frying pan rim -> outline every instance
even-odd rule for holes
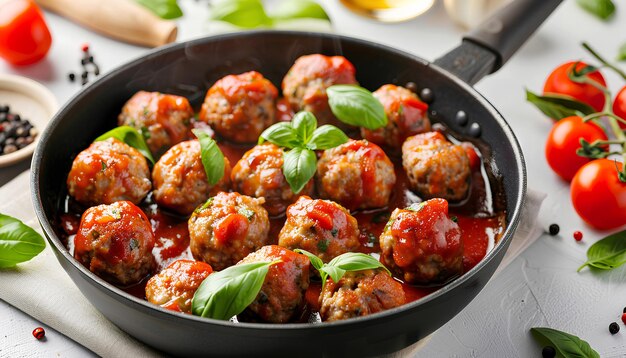
[[[357,325],[367,321],[384,321],[386,317],[401,314],[436,299],[466,282],[493,260],[502,249],[510,243],[518,226],[525,201],[527,184],[526,167],[521,147],[511,127],[493,105],[471,86],[444,69],[420,57],[392,47],[353,37],[336,34],[299,31],[267,30],[252,30],[241,32],[213,35],[160,47],[120,65],[84,88],[67,101],[52,119],[41,135],[40,142],[35,151],[31,164],[31,196],[37,218],[48,240],[57,252],[57,260],[60,255],[78,270],[81,275],[90,281],[95,282],[100,290],[113,297],[124,300],[119,302],[132,306],[147,313],[158,312],[166,315],[165,319],[186,319],[198,324],[218,325],[237,330],[310,330]],[[212,42],[219,42],[234,38],[246,38],[254,36],[277,36],[310,37],[346,42],[369,48],[377,52],[381,51],[402,56],[425,66],[429,66],[463,89],[467,93],[471,95],[490,113],[504,132],[511,145],[519,172],[519,189],[516,196],[506,200],[517,200],[510,221],[497,245],[474,267],[453,281],[434,292],[417,300],[398,307],[366,316],[339,321],[320,324],[308,323],[290,323],[275,325],[263,323],[235,323],[174,312],[140,299],[105,281],[90,271],[71,256],[61,241],[57,236],[44,211],[40,188],[40,163],[45,157],[44,150],[54,131],[68,112],[87,95],[126,69],[153,58],[182,49]],[[74,282],[77,288],[81,289],[80,285]],[[63,267],[67,274],[72,275]]]

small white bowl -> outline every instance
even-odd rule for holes
[[[9,105],[11,113],[19,114],[22,118],[28,120],[36,129],[38,133],[33,142],[25,147],[9,154],[0,155],[0,167],[4,167],[29,158],[32,154],[46,125],[58,109],[57,100],[49,90],[39,83],[30,79],[24,77],[12,75],[0,74],[0,106]]]

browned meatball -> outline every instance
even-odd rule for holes
[[[244,258],[240,264],[266,261],[270,262],[280,260],[281,262],[271,265],[259,293],[253,302],[246,309],[264,321],[274,323],[287,323],[304,305],[304,295],[309,285],[309,259],[305,256],[276,245],[269,245],[262,248]]]
[[[282,215],[286,211],[287,206],[296,201],[299,195],[311,195],[313,191],[313,180],[309,181],[298,194],[294,194],[284,176],[282,171],[283,159],[283,150],[275,145],[268,143],[254,147],[245,153],[232,170],[231,177],[233,189],[243,194],[259,198],[261,197],[265,198],[265,202],[264,206],[271,216]]]
[[[169,149],[159,160],[155,165],[152,174],[154,189],[153,193],[155,201],[160,205],[174,210],[179,213],[185,215],[191,214],[196,207],[203,203],[210,197],[221,191],[229,190],[230,182],[230,173],[231,169],[229,161],[226,157],[224,175],[220,181],[214,185],[208,184],[206,173],[201,160],[201,149],[198,139],[180,143]]]
[[[156,92],[139,91],[126,102],[118,118],[118,125],[127,125],[135,128],[142,133],[151,152],[158,157],[173,145],[187,139],[191,138],[190,127],[194,112],[188,100],[184,97]]]
[[[407,137],[420,133],[426,132],[430,130],[430,122],[427,116],[427,112],[428,106],[420,100],[415,93],[403,87],[387,84],[376,90],[373,94],[383,105],[388,119],[388,123],[385,127],[374,130],[370,130],[366,128],[361,128],[362,137],[379,145],[384,145],[391,149],[394,154],[400,155],[402,145]]]
[[[88,148],[79,153],[72,163],[72,167],[68,175],[67,182],[69,194],[80,203],[87,205],[110,204],[116,201],[127,200],[137,204],[144,198],[151,189],[150,174],[146,158],[138,150],[114,138],[92,143]]]
[[[355,68],[347,59],[341,56],[334,56],[330,57],[318,54],[313,54],[299,57],[283,79],[282,88],[283,94],[295,112],[303,110],[312,112],[316,117],[319,124],[333,124],[345,128],[345,124],[337,120],[330,109],[326,89],[332,85],[341,84],[358,84],[355,78]]]
[[[199,286],[208,275],[212,273],[212,269],[210,265],[200,261],[184,260],[178,260],[173,262],[164,269],[158,274],[150,278],[147,283],[145,289],[146,299],[150,302],[171,310],[187,313],[191,313],[191,302],[194,295]]]
[[[321,197],[335,201],[350,210],[385,207],[388,203],[396,178],[393,165],[382,149],[375,144],[364,140],[353,140],[332,149],[325,151],[318,162],[316,177],[316,186]]]
[[[188,224],[190,236],[190,248],[194,258],[210,264],[214,269],[218,271],[233,265],[252,252],[267,244],[269,229],[269,221],[267,212],[262,206],[264,200],[250,197],[234,192],[230,193],[220,192],[195,211],[190,218]]]
[[[242,143],[255,143],[263,130],[275,122],[275,108],[278,91],[274,85],[257,72],[253,71],[237,75],[229,75],[219,80],[208,90],[198,118],[207,123],[221,136],[232,141]]]
[[[397,209],[393,212],[387,225],[380,237],[381,261],[394,273],[409,283],[430,284],[443,283],[456,276],[461,275],[463,268],[463,243],[458,224],[448,217],[448,204],[446,200],[438,198],[413,205],[406,209]]]
[[[314,200],[307,196],[301,196],[297,202],[288,208],[286,221],[279,235],[279,245],[291,249],[303,249],[312,253],[321,258],[323,262],[328,262],[335,257],[347,252],[357,251],[360,246],[358,225],[357,220],[344,208],[335,202],[324,200]]]
[[[320,295],[320,315],[323,321],[335,321],[364,316],[396,307],[405,303],[405,295],[401,284],[393,279],[387,272],[381,269],[347,272],[336,284],[329,278],[326,282],[324,289]]]
[[[82,217],[78,231],[74,239],[74,257],[90,270],[100,277],[115,284],[128,285],[139,282],[154,270],[156,265],[152,252],[155,243],[155,239],[150,222],[142,210],[129,201],[119,201],[109,205],[100,205],[87,209]]]
[[[409,137],[402,146],[402,160],[403,166],[408,176],[411,189],[425,199],[438,197],[453,201],[462,200],[468,194],[471,170],[469,158],[463,146],[451,144],[440,132],[429,132]]]

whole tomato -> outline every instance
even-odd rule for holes
[[[626,86],[624,86],[618,93],[615,98],[613,104],[613,113],[626,121]],[[626,124],[619,121],[619,124],[622,129],[626,129]]]
[[[47,53],[51,45],[51,36],[42,14],[40,10],[32,0],[9,0],[5,2],[0,1],[0,56],[13,65],[25,65],[34,63],[42,59]]]
[[[569,79],[568,74],[574,67],[575,62],[568,62],[556,68],[548,77],[544,85],[544,94],[550,93],[566,95],[580,101],[588,104],[598,112],[602,111],[605,101],[604,92],[589,84],[576,83]],[[587,76],[602,85],[606,87],[606,83],[602,75],[599,71],[595,71],[587,75]],[[583,62],[579,62],[575,69],[581,70],[587,65]]]
[[[575,175],[571,183],[571,197],[572,203],[576,211],[581,218],[590,225],[598,229],[613,229],[626,224],[626,183],[619,181],[617,170],[622,170],[622,163],[607,159],[598,159],[585,164]]]
[[[545,152],[546,159],[553,171],[566,181],[570,181],[581,167],[591,160],[585,157],[577,156],[576,151],[580,146],[580,139],[582,138],[590,142],[597,140],[607,140],[607,137],[603,130],[592,122],[583,122],[582,118],[578,116],[571,116],[560,120],[553,126],[546,141]]]

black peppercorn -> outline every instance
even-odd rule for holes
[[[75,78],[75,74],[71,72],[71,73],[68,74],[68,77],[71,82],[74,82]]]
[[[626,313],[626,307],[624,307],[623,312],[624,313]]]
[[[7,105],[3,106],[0,106],[0,113],[8,113],[10,111],[10,107]]]
[[[545,346],[542,350],[542,357],[545,358],[554,358],[556,355],[556,351],[554,347],[550,346]]]
[[[618,333],[620,329],[619,325],[615,322],[612,322],[609,326],[609,332],[614,335],[614,334]]]
[[[549,233],[551,236],[555,236],[559,233],[560,229],[560,228],[558,224],[551,224],[549,227]]]

